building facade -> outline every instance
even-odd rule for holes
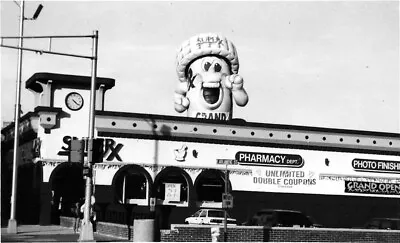
[[[246,222],[258,209],[267,208],[296,209],[310,215],[319,223],[328,227],[355,227],[361,225],[368,219],[375,216],[390,217],[400,216],[400,134],[247,122],[238,118],[227,121],[109,111],[104,110],[105,92],[114,86],[116,80],[98,77],[96,90],[95,137],[103,140],[104,152],[100,161],[93,166],[95,206],[99,221],[130,224],[135,217],[153,215],[161,228],[168,228],[171,223],[183,223],[185,218],[199,208],[222,208],[222,195],[226,192],[233,196],[233,206],[228,212],[240,222]],[[45,224],[58,223],[61,215],[70,216],[72,204],[84,196],[85,183],[82,164],[69,162],[71,140],[87,137],[89,122],[90,77],[47,73],[36,73],[26,83],[26,87],[35,94],[35,109],[21,118],[21,137],[18,180],[17,221]],[[11,189],[3,185],[11,185],[13,123],[1,130],[4,137],[2,144],[2,216],[7,217]],[[155,206],[155,214],[149,214],[153,202]]]

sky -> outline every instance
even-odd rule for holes
[[[220,33],[235,44],[240,63],[239,74],[244,78],[244,86],[249,96],[249,103],[244,107],[233,106],[233,117],[245,119],[250,122],[400,133],[399,28],[399,1],[393,1],[220,1],[162,1],[156,2],[140,1],[26,1],[25,17],[31,17],[40,3],[45,7],[35,21],[25,21],[24,36],[53,35],[91,35],[95,29],[99,31],[98,67],[97,76],[116,79],[115,87],[105,93],[105,110],[178,116],[186,116],[186,113],[177,113],[174,109],[174,91],[178,83],[175,64],[176,52],[181,43],[199,33]],[[36,72],[48,72],[91,76],[91,60],[28,52],[23,53],[21,107],[24,114],[33,110],[34,95],[25,88],[25,81]],[[1,121],[13,121],[17,72],[17,50],[1,47]],[[19,36],[19,7],[12,1],[1,1],[1,36]],[[91,39],[52,40],[52,51],[65,52],[83,55],[91,55]],[[26,40],[23,47],[39,49],[48,49],[48,40]],[[7,40],[3,43],[17,46],[17,41]]]

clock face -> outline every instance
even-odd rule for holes
[[[71,110],[75,111],[80,110],[83,106],[84,102],[83,97],[78,93],[76,92],[72,92],[67,95],[65,100],[66,104],[67,107]]]

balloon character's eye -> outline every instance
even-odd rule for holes
[[[220,72],[222,68],[220,64],[219,63],[215,63],[214,66],[215,73],[216,72]]]
[[[194,84],[193,83],[194,80],[196,76],[193,77],[193,72],[191,68],[189,68],[187,75],[187,77],[189,81],[189,87],[191,88],[195,88]]]
[[[204,65],[204,70],[207,71],[208,71],[211,66],[211,63],[209,62],[205,62]]]
[[[190,80],[192,78],[193,72],[191,68],[190,67],[187,73],[187,78]]]

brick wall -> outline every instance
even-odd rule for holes
[[[245,241],[250,242],[266,242],[270,241],[277,242],[359,242],[383,242],[394,243],[400,242],[400,230],[377,230],[355,229],[349,229],[305,228],[265,228],[261,226],[247,227],[237,226],[235,227],[228,227],[227,232],[227,241],[232,242],[241,242]],[[170,230],[161,230],[161,242],[191,242],[195,241],[200,242],[211,241],[211,226],[173,225]],[[218,239],[219,243],[224,241],[223,227],[219,227],[220,233]]]
[[[105,222],[98,222],[96,232],[101,234],[113,236],[118,237],[122,239],[126,239],[129,240],[133,239],[133,226],[124,225],[111,223]]]
[[[97,222],[96,225],[96,233],[117,237],[118,237],[125,240],[132,240],[133,238],[133,226],[130,226],[119,224],[104,222]],[[60,225],[66,227],[73,227],[73,222],[74,218],[61,216],[60,219]]]
[[[282,228],[275,228],[270,231],[270,241],[285,241],[292,240],[306,242],[389,242],[400,242],[400,230],[378,230],[356,229],[304,229]]]
[[[313,228],[265,228],[261,226],[229,226],[227,229],[227,241],[230,242],[284,242],[372,242],[379,242],[396,243],[400,242],[400,230],[369,230],[365,229]],[[211,228],[215,226],[195,225],[186,225],[180,224],[178,225],[172,225],[170,230],[160,230],[160,242],[211,242]],[[118,237],[124,240],[133,240],[133,226],[124,225],[104,222],[97,222],[97,226],[96,233]],[[60,217],[60,225],[73,228],[73,218],[69,217]],[[220,234],[217,241],[224,242],[224,227],[219,227]]]
[[[201,242],[211,241],[211,228],[216,226],[194,225],[172,225],[171,230],[161,230],[161,241],[164,242],[186,242],[184,241],[192,242],[196,241]],[[265,237],[266,234],[263,232],[266,230],[262,227],[230,227],[230,225],[227,229],[227,242],[242,242],[246,241],[249,242],[254,241],[259,242],[268,241]],[[218,238],[219,243],[224,241],[224,227],[219,227],[220,234]]]

